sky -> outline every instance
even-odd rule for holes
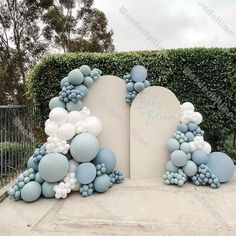
[[[109,26],[114,32],[113,40],[117,51],[152,50],[156,50],[174,48],[199,47],[236,47],[236,0],[147,0],[95,0],[95,7],[99,9],[105,13],[108,20]]]

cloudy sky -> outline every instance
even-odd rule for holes
[[[114,42],[117,51],[148,50],[157,50],[163,48],[204,47],[236,47],[236,0],[144,0],[95,0],[95,6],[106,14],[109,22],[109,26],[114,32]]]

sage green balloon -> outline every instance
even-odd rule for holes
[[[76,102],[78,103],[74,103],[71,101],[66,103],[66,107],[67,111],[70,111],[68,112],[73,111],[80,111],[82,108],[82,102],[80,101]]]
[[[166,171],[175,172],[177,172],[179,168],[173,165],[174,164],[170,161],[168,161],[166,165]]]
[[[85,76],[89,76],[91,72],[91,70],[89,66],[87,65],[82,65],[80,68],[80,70],[83,74]]]
[[[52,153],[45,155],[41,160],[38,167],[40,176],[46,181],[52,183],[56,182],[61,180],[67,175],[69,167],[69,163],[67,157],[59,153]]]
[[[194,176],[197,172],[197,165],[192,161],[187,161],[186,165],[183,167],[183,170],[185,174],[189,177],[190,177]]]
[[[21,191],[21,198],[26,202],[31,202],[35,201],[40,197],[42,190],[41,191],[41,186],[38,182],[34,181],[32,181],[28,183],[24,185],[24,186]]]
[[[100,176],[95,179],[94,183],[94,187],[95,191],[101,193],[105,192],[109,189],[111,181],[109,176],[106,174],[104,174]]]
[[[42,195],[46,198],[53,198],[55,197],[55,193],[54,188],[58,183],[59,182],[54,183],[44,182],[42,185]]]
[[[91,87],[94,81],[93,80],[90,76],[86,76],[84,79],[84,85],[89,88],[90,87]]]
[[[65,103],[58,98],[60,97],[55,97],[51,99],[49,103],[49,106],[50,110],[51,110],[57,107],[60,107],[65,109]]]
[[[187,155],[191,150],[190,145],[190,144],[186,142],[182,143],[180,146],[180,150],[184,151]]]
[[[45,181],[44,180],[40,175],[38,171],[35,175],[35,181],[39,183],[40,184],[41,184]]]
[[[173,152],[174,151],[179,150],[180,146],[179,142],[175,139],[173,138],[172,138],[168,140],[167,143],[167,148],[169,152]]]
[[[177,150],[172,153],[171,154],[171,160],[174,166],[175,165],[177,167],[181,167],[185,165],[187,162],[187,157],[186,153],[181,150]]]
[[[76,86],[77,85],[81,84],[83,82],[84,78],[84,77],[82,73],[79,69],[75,69],[71,71],[68,75],[68,79],[69,83],[70,83]]]

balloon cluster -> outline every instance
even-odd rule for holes
[[[101,121],[96,117],[91,115],[90,111],[87,107],[82,108],[81,100],[88,94],[88,88],[101,76],[101,71],[97,69],[91,70],[88,66],[84,65],[77,69],[71,71],[61,82],[62,91],[60,93],[60,97],[53,98],[49,103],[49,107],[51,110],[49,114],[49,118],[45,123],[45,133],[48,135],[47,142],[40,147],[35,149],[34,153],[29,159],[27,163],[27,170],[19,175],[14,186],[8,190],[9,198],[17,200],[21,199],[27,202],[32,202],[36,200],[41,196],[48,198],[66,198],[71,191],[79,191],[82,196],[85,197],[92,195],[95,191],[101,193],[105,192],[115,183],[121,183],[124,179],[123,173],[115,171],[116,157],[113,151],[107,148],[100,148],[97,136],[99,135],[102,129]]]
[[[131,104],[139,92],[140,92],[151,85],[150,84],[147,79],[146,81],[147,75],[147,69],[144,67],[139,65],[132,67],[130,74],[127,74],[123,76],[123,80],[124,79],[126,83],[126,87],[128,92],[128,94],[125,99],[128,104]]]
[[[210,144],[204,140],[204,131],[198,126],[202,121],[202,116],[199,112],[195,112],[193,104],[189,102],[185,102],[180,106],[181,112],[181,122],[178,126],[176,132],[172,135],[174,136],[167,141],[167,148],[170,154],[170,160],[166,165],[166,172],[163,176],[164,181],[167,185],[174,184],[180,187],[184,185],[188,178],[196,185],[208,185],[212,188],[216,188],[220,187],[220,183],[229,181],[232,176],[233,176],[235,168],[232,159],[222,152],[211,152],[212,150]]]

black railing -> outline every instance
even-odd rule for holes
[[[25,168],[27,160],[33,152],[36,142],[34,136],[34,130],[38,123],[37,114],[37,106],[0,106],[0,187],[2,187],[9,183],[14,178],[18,175],[21,170]]]

